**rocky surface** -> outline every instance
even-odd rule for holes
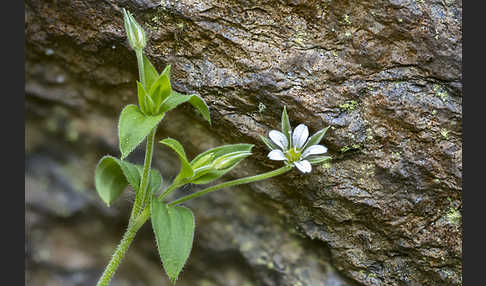
[[[267,151],[257,136],[279,127],[280,112],[285,104],[293,126],[304,121],[313,132],[331,125],[323,141],[333,158],[332,163],[316,166],[310,176],[294,170],[283,177],[215,193],[187,204],[196,214],[196,238],[193,252],[177,285],[461,285],[462,137],[462,1],[439,0],[339,1],[142,1],[136,0],[114,1],[81,0],[75,1],[25,1],[26,66],[26,280],[29,285],[94,285],[124,229],[133,197],[129,190],[111,209],[104,206],[94,190],[93,175],[96,162],[104,154],[118,155],[116,121],[123,105],[136,102],[135,83],[137,76],[136,60],[125,39],[120,8],[127,7],[146,28],[149,41],[146,52],[159,70],[172,63],[172,85],[179,92],[200,94],[210,106],[213,125],[209,127],[190,106],[182,106],[167,115],[158,131],[157,138],[174,137],[183,143],[190,157],[218,144],[243,142],[256,144],[253,155],[227,178],[263,172],[281,166],[266,159]],[[162,272],[149,224],[138,235],[112,285],[170,285]],[[177,160],[168,148],[158,146],[154,163],[168,181],[175,176]],[[129,158],[138,163],[144,158],[141,148]],[[191,186],[180,190],[179,194],[197,189]]]

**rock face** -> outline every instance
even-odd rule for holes
[[[315,1],[207,1],[83,0],[25,1],[26,64],[26,280],[29,285],[94,285],[125,228],[133,194],[129,191],[110,209],[97,198],[93,180],[96,162],[104,153],[118,156],[117,119],[123,106],[136,101],[137,62],[125,39],[121,9],[125,6],[146,29],[149,40],[146,53],[160,72],[166,64],[172,64],[172,85],[179,92],[200,94],[209,105],[213,122],[211,127],[189,106],[182,106],[168,114],[157,132],[157,138],[173,137],[183,143],[190,157],[222,143],[255,143],[254,154],[226,178],[256,174],[279,167],[280,163],[266,160],[267,151],[257,136],[278,128],[282,106],[286,106],[293,126],[304,122],[313,132],[331,125],[323,142],[333,159],[305,176],[295,170],[281,177],[215,193],[187,204],[196,214],[195,247],[177,285],[461,285],[462,129],[462,0]],[[140,231],[112,285],[169,285],[158,258],[150,225]],[[157,145],[154,164],[169,182],[176,174],[177,159],[169,149]],[[143,148],[129,158],[137,163],[143,160]],[[179,191],[178,195],[197,189],[191,186]]]

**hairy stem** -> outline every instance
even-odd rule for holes
[[[206,194],[213,191],[228,187],[254,182],[270,178],[279,175],[283,174],[291,170],[293,168],[288,165],[280,168],[269,172],[253,176],[243,178],[230,181],[213,186],[207,188],[195,193],[183,197],[177,200],[173,201],[168,204],[169,206],[173,206],[181,203],[198,197]]]
[[[117,269],[124,256],[135,236],[137,232],[143,225],[147,221],[150,216],[150,209],[148,205],[138,218],[129,223],[128,227],[125,233],[122,238],[105,270],[99,280],[96,286],[107,286]]]
[[[131,220],[136,218],[146,202],[148,197],[148,192],[147,188],[149,183],[150,175],[150,170],[153,152],[153,144],[157,126],[156,128],[155,126],[151,131],[147,137],[147,141],[145,157],[144,165],[143,170],[140,187],[137,193],[131,215]]]

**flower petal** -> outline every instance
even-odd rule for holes
[[[286,150],[288,146],[288,142],[287,138],[284,134],[279,131],[275,130],[271,130],[269,133],[269,136],[271,140],[283,150]]]
[[[310,162],[306,160],[304,160],[300,161],[294,162],[295,166],[303,173],[307,173],[311,172],[312,168]]]
[[[326,153],[328,149],[325,146],[321,145],[313,145],[304,150],[304,151],[302,154],[302,158],[306,158],[307,156],[312,155],[322,154]]]
[[[304,144],[308,138],[309,134],[309,132],[307,126],[303,124],[301,124],[297,126],[293,132],[292,141],[294,146],[298,148],[301,148]]]
[[[284,153],[280,150],[276,149],[268,153],[268,158],[272,160],[282,161],[287,160]]]

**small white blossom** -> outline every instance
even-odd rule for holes
[[[317,164],[331,158],[327,156],[318,156],[326,153],[328,149],[322,145],[318,145],[327,130],[327,127],[321,130],[309,138],[309,132],[307,126],[303,124],[299,124],[292,133],[285,107],[282,116],[282,132],[275,130],[270,130],[269,135],[270,140],[264,137],[261,137],[264,142],[269,148],[271,150],[268,154],[268,159],[279,161],[284,161],[288,164],[295,166],[303,173],[309,173],[312,169],[311,164]]]

